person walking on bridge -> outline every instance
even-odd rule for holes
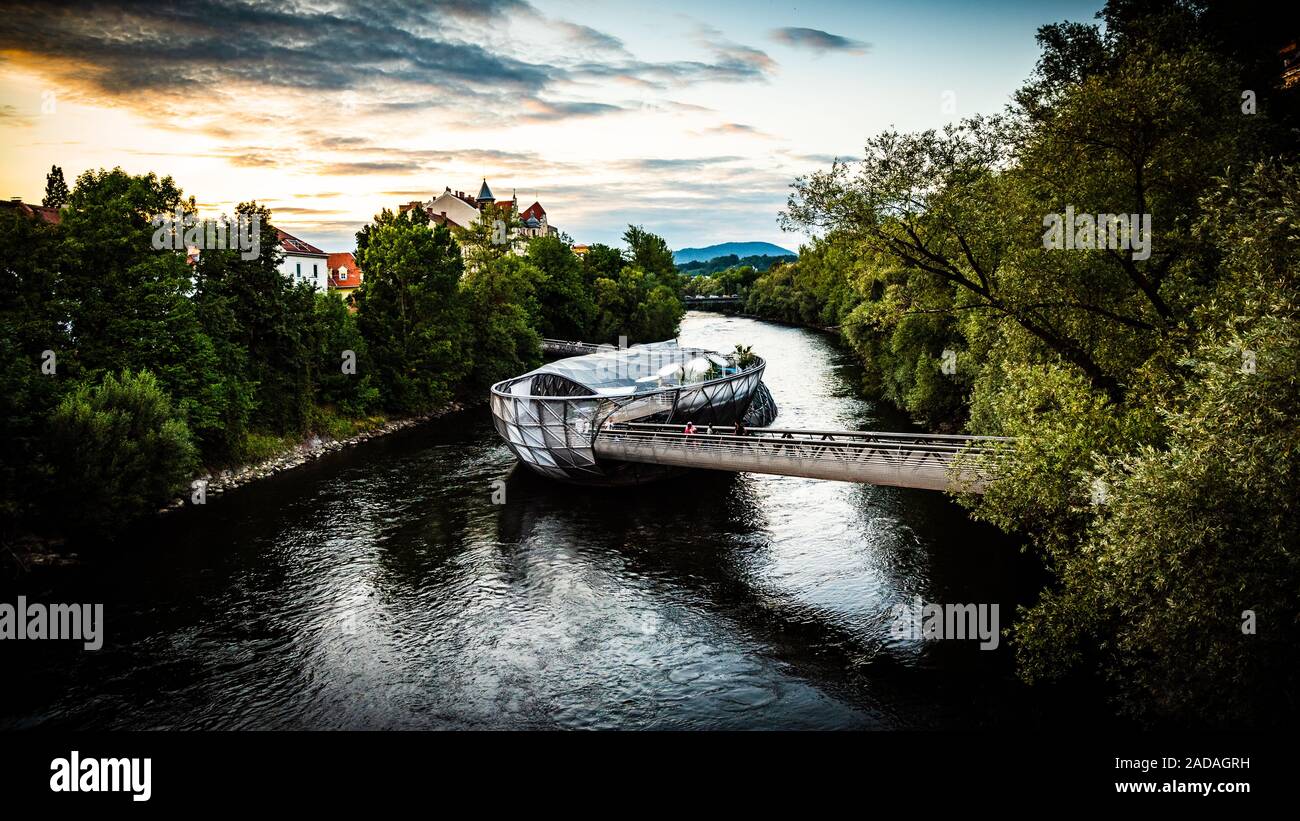
[[[696,429],[692,421],[688,421],[685,426],[684,431],[684,436],[691,437],[696,433]],[[687,444],[690,445],[695,444],[688,437]]]

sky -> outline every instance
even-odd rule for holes
[[[69,184],[84,170],[114,167],[172,177],[206,214],[232,213],[236,203],[255,199],[271,208],[277,226],[328,251],[352,250],[355,232],[380,210],[451,189],[476,193],[484,177],[499,200],[517,194],[522,207],[540,200],[551,222],[576,242],[616,244],[628,223],[659,233],[673,249],[733,241],[768,241],[794,250],[807,237],[783,232],[777,222],[794,178],[860,155],[866,138],[891,127],[906,131],[937,128],[971,114],[999,112],[1035,67],[1037,27],[1064,20],[1092,23],[1101,1],[1022,3],[993,0],[985,2],[597,2],[537,0],[287,0],[192,0],[176,5],[128,0],[0,2],[0,195],[39,203],[50,165],[61,165]]]

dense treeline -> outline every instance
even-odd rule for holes
[[[683,294],[687,296],[703,296],[746,295],[751,287],[758,278],[761,272],[748,265],[741,265],[709,274],[686,277],[683,286]]]
[[[839,328],[867,366],[869,387],[933,427],[1019,437],[1017,459],[990,493],[968,502],[978,516],[1025,535],[1056,578],[1035,605],[1020,612],[1014,630],[1021,673],[1029,681],[1095,676],[1105,680],[1124,712],[1148,721],[1267,722],[1296,716],[1300,666],[1300,420],[1300,166],[1296,153],[1300,90],[1283,90],[1274,33],[1292,31],[1258,5],[1110,2],[1099,26],[1065,23],[1041,28],[1039,66],[1002,116],[969,119],[940,132],[883,133],[868,140],[864,158],[797,181],[784,220],[818,235],[795,263],[774,267],[750,288],[747,310],[784,320]],[[1133,248],[1054,249],[1044,241],[1049,214],[1150,214],[1150,255]]]
[[[84,172],[69,192],[58,169],[48,179],[46,204],[62,209],[57,224],[32,218],[16,207],[0,210],[0,244],[5,266],[0,284],[0,412],[7,423],[0,474],[0,537],[7,543],[23,533],[109,539],[127,523],[180,495],[201,470],[256,461],[291,446],[313,431],[339,438],[393,415],[434,411],[457,397],[482,398],[487,384],[539,365],[541,336],[640,341],[674,336],[682,313],[679,282],[663,239],[631,226],[626,234],[627,252],[599,245],[582,261],[560,237],[495,246],[489,225],[455,235],[418,214],[381,213],[357,235],[357,259],[366,276],[351,311],[343,301],[283,275],[270,212],[254,203],[240,204],[237,214],[260,219],[260,253],[247,259],[237,250],[204,250],[192,265],[181,252],[153,248],[154,216],[197,210],[169,178],[130,175],[121,170]]]
[[[728,254],[706,260],[699,260],[678,264],[677,268],[682,273],[693,276],[708,276],[731,269],[746,267],[761,272],[766,272],[774,265],[795,260],[796,255],[750,255],[742,258],[735,254]]]

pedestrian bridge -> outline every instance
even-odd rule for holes
[[[744,304],[744,300],[739,295],[716,295],[714,296],[686,296],[682,298],[684,306],[688,308],[706,308],[717,306],[740,306]]]
[[[613,345],[601,345],[576,341],[542,338],[542,350],[544,354],[563,356],[576,356],[594,353],[604,350],[613,351],[618,349]]]
[[[902,487],[982,493],[997,473],[1000,462],[1010,454],[1013,438],[878,432],[752,428],[741,435],[715,428],[711,434],[704,426],[689,436],[681,424],[618,423],[600,429],[592,445],[597,458],[680,467],[764,473]]]

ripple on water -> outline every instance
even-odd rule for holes
[[[971,699],[945,699],[917,677],[890,683],[920,653],[914,643],[889,642],[889,605],[921,590],[944,589],[972,601],[988,601],[1004,567],[964,539],[968,527],[947,502],[904,492],[784,477],[693,475],[663,486],[593,491],[511,477],[506,504],[492,505],[489,483],[509,472],[513,459],[496,438],[486,410],[475,410],[316,461],[310,466],[149,526],[134,550],[76,576],[68,600],[104,601],[113,627],[112,645],[99,654],[60,654],[44,647],[26,648],[19,692],[0,705],[1,726],[272,728],[824,728],[910,726],[970,712]],[[783,409],[778,424],[813,427],[868,427],[885,425],[851,390],[855,372],[824,337],[802,330],[691,313],[682,325],[681,342],[723,350],[745,343],[768,358],[767,380]],[[957,664],[947,652],[926,664]],[[865,663],[881,654],[902,664]]]

